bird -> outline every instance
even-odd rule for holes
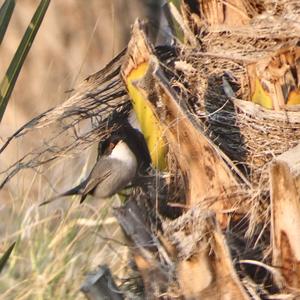
[[[150,165],[151,161],[146,142],[142,133],[138,130],[134,128],[127,122],[122,126],[107,139],[99,143],[97,159],[95,164],[87,178],[78,185],[65,192],[53,197],[42,203],[39,205],[45,205],[59,198],[67,196],[76,195],[80,195],[80,204],[84,201],[88,195],[92,195],[98,198],[108,198],[119,192],[131,183],[133,183],[138,176],[146,172]]]

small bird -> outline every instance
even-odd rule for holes
[[[80,203],[82,203],[88,195],[92,195],[98,198],[107,198],[119,192],[135,180],[140,173],[144,173],[150,165],[151,160],[144,137],[138,130],[133,128],[128,122],[120,128],[120,130],[115,133],[108,139],[98,144],[98,155],[97,160],[88,177],[77,186],[69,190],[42,203],[41,205],[47,204],[61,197],[73,195],[81,195]]]

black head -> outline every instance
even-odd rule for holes
[[[113,132],[109,138],[105,140],[100,142],[98,146],[98,156],[109,155],[113,149],[117,144],[122,139],[128,146],[135,155],[136,155],[139,165],[146,168],[151,164],[151,160],[146,142],[142,133],[135,129],[129,124],[125,122],[117,131]]]
[[[151,163],[151,159],[145,139],[143,134],[138,130],[132,127],[129,123],[125,123],[120,130],[121,130],[120,134],[131,150],[136,156],[140,167],[147,168],[149,167]]]
[[[110,137],[103,141],[100,141],[98,145],[98,157],[102,156],[109,155],[120,140],[124,140],[124,137],[121,135],[117,133],[113,133]]]

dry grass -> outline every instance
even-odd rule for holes
[[[127,248],[122,242],[122,237],[119,227],[114,218],[111,217],[111,206],[116,203],[117,197],[99,204],[91,199],[82,205],[73,199],[65,199],[48,206],[40,207],[38,205],[47,193],[43,186],[41,176],[35,176],[31,186],[37,185],[41,187],[39,199],[26,197],[31,192],[26,188],[22,189],[19,194],[12,197],[12,206],[1,210],[6,212],[5,222],[6,226],[2,231],[2,240],[3,250],[14,240],[18,241],[8,266],[3,273],[0,279],[0,299],[84,299],[79,290],[87,272],[95,269],[98,264],[109,264],[114,273],[122,277],[126,263]]]

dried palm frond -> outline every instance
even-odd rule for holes
[[[75,152],[79,152],[96,142],[106,138],[118,125],[122,119],[128,115],[130,108],[129,100],[125,89],[120,79],[119,74],[120,67],[124,53],[124,50],[102,70],[90,76],[76,89],[74,94],[68,100],[36,117],[19,129],[15,134],[10,137],[0,149],[0,154],[8,147],[10,143],[30,134],[36,137],[41,134],[42,138],[37,142],[33,149],[27,151],[25,155],[7,169],[0,172],[3,177],[0,188],[11,178],[22,169],[31,168],[35,168],[58,158]]]

